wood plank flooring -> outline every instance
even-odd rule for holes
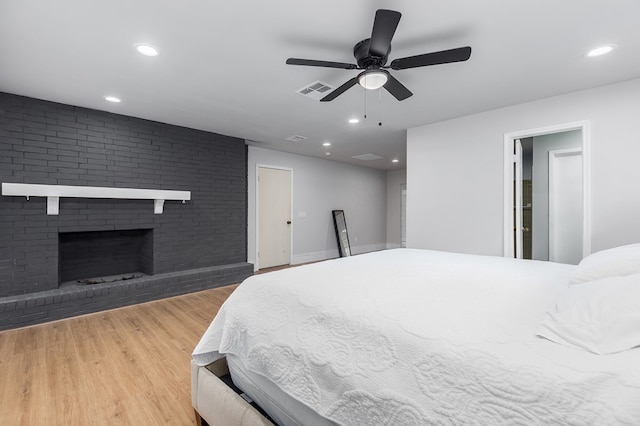
[[[190,396],[190,366],[191,352],[222,304],[237,286],[233,285],[172,298],[19,329],[0,332],[0,425],[195,425],[195,419]]]

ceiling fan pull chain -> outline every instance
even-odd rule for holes
[[[366,100],[367,94],[367,90],[365,90],[363,91],[364,95],[363,99],[364,101],[364,118],[366,121],[367,117],[367,104]]]
[[[379,101],[380,113],[380,117],[378,125],[381,126],[382,126],[382,117],[383,113],[382,98],[382,89],[378,89]]]

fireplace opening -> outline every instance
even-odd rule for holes
[[[59,286],[72,285],[84,285],[132,279],[153,274],[153,229],[137,229],[135,230],[124,230],[59,233],[59,270]]]

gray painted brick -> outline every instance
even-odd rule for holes
[[[11,225],[0,229],[0,247],[20,262],[11,268],[11,279],[0,273],[0,297],[39,291],[45,286],[57,284],[57,232],[121,229],[153,228],[156,251],[153,256],[155,273],[195,269],[246,261],[246,165],[247,159],[244,141],[236,138],[93,110],[0,93],[0,107],[4,113],[0,126],[0,156],[7,167],[0,167],[0,178],[4,182],[14,182],[77,185],[161,188],[192,191],[192,201],[186,203],[166,202],[164,215],[153,215],[153,202],[107,202],[103,200],[60,200],[60,216],[46,217],[46,200],[34,197],[29,201],[19,197],[3,198],[0,213],[0,223]],[[69,292],[50,295],[42,299],[45,306],[57,305],[71,297]],[[110,294],[107,290],[95,287],[92,296],[84,296],[87,301]],[[12,304],[12,312],[25,308],[22,300],[22,308]],[[188,281],[191,289],[203,284]],[[174,292],[173,288],[167,284],[165,291]],[[74,309],[60,309],[68,315]],[[6,313],[11,306],[3,305]]]

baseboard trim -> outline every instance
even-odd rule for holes
[[[293,265],[316,262],[318,261],[327,260],[340,257],[337,247],[335,250],[301,254],[292,256],[291,263]],[[351,245],[351,250],[354,255],[383,250],[387,249],[388,244],[384,243],[372,244],[355,246]]]
[[[353,246],[351,248],[352,254],[361,254],[378,251],[385,250],[386,248],[386,243],[375,243],[377,244],[372,244],[356,246],[351,245]]]
[[[302,254],[298,255],[292,256],[291,263],[293,265],[297,265],[306,263],[310,263],[319,261],[331,259],[339,257],[339,254],[337,249],[334,250]]]

